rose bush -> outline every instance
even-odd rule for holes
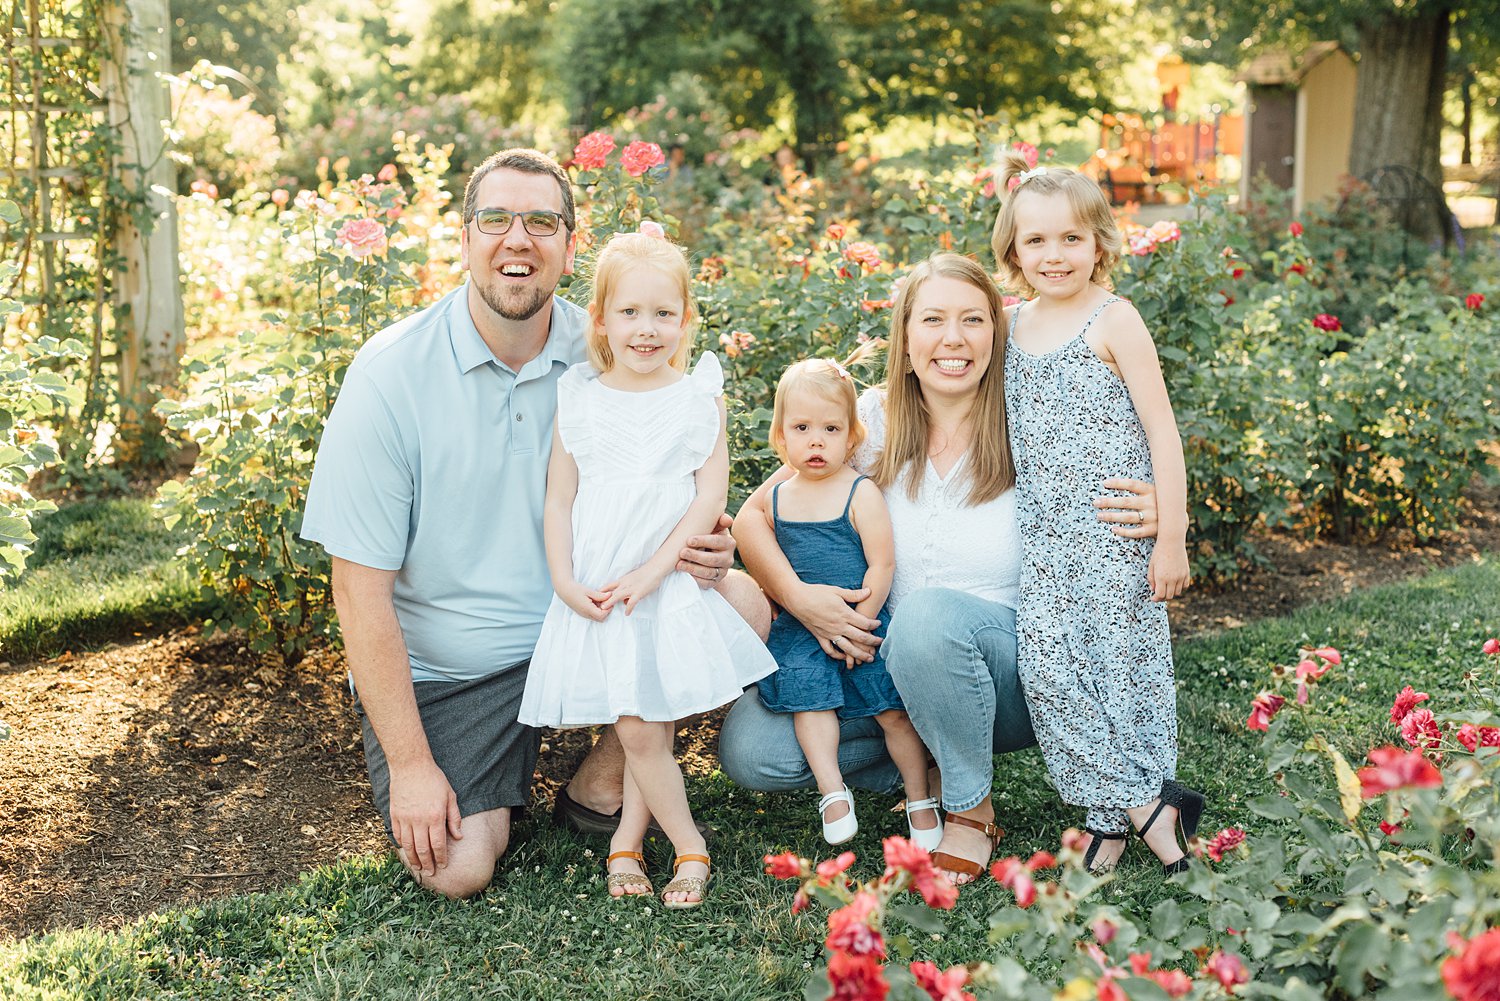
[[[1117,877],[1085,872],[1079,832],[1065,832],[1060,853],[1001,859],[990,868],[1003,902],[988,917],[995,954],[939,974],[935,963],[915,958],[922,938],[897,929],[909,927],[939,940],[951,897],[922,889],[931,862],[898,837],[885,840],[885,873],[863,884],[849,877],[852,859],[843,858],[835,875],[789,853],[767,858],[767,873],[800,881],[793,909],[817,900],[830,906],[827,966],[813,973],[807,997],[919,999],[969,996],[1046,1001],[1062,999],[1273,998],[1303,1001],[1374,998],[1492,1000],[1500,980],[1500,791],[1500,750],[1483,743],[1471,748],[1461,734],[1500,721],[1500,657],[1485,654],[1435,720],[1436,741],[1405,749],[1388,746],[1368,750],[1370,765],[1358,769],[1322,736],[1325,712],[1338,710],[1343,657],[1331,648],[1300,651],[1296,665],[1274,667],[1268,685],[1283,707],[1259,741],[1270,791],[1247,801],[1255,825],[1226,828],[1195,848],[1191,870],[1169,880],[1139,913],[1123,913],[1100,892]],[[1407,687],[1392,704],[1396,728],[1416,713],[1417,694]],[[1317,684],[1303,701],[1276,692],[1309,682],[1308,662],[1318,668]],[[902,892],[915,886],[928,909],[903,902]],[[964,894],[997,892],[975,883]]]

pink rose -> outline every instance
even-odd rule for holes
[[[1493,656],[1500,653],[1500,638],[1490,638],[1483,643],[1482,650],[1484,654]]]
[[[383,165],[377,175],[377,179],[382,182],[389,182],[394,181],[397,177],[397,167],[393,164],[388,164]]]
[[[1442,785],[1442,777],[1438,770],[1419,750],[1403,751],[1395,747],[1388,746],[1371,750],[1368,755],[1372,765],[1359,769],[1357,776],[1360,780],[1362,797],[1367,799],[1376,797],[1396,789],[1411,787],[1437,787]]]
[[[1149,230],[1158,244],[1177,241],[1181,235],[1180,227],[1175,221],[1167,220],[1160,220],[1152,225]]]
[[[665,161],[664,153],[657,144],[643,141],[636,141],[629,144],[622,153],[621,162],[630,176],[639,177],[651,168],[661,164]]]
[[[864,241],[857,241],[847,245],[842,253],[845,259],[859,264],[868,270],[874,270],[880,267],[882,262],[878,249],[871,243]]]
[[[354,257],[360,259],[383,252],[387,245],[386,229],[376,220],[369,218],[348,220],[336,234],[336,241],[345,246]]]
[[[1432,712],[1426,709],[1416,709],[1405,715],[1400,724],[1400,731],[1403,739],[1412,747],[1437,748],[1441,742],[1441,731]]]
[[[280,208],[284,208],[290,200],[290,194],[285,188],[276,188],[271,194],[271,199],[274,204]]]
[[[581,170],[599,169],[606,165],[608,156],[616,147],[616,141],[612,136],[601,131],[595,131],[583,137],[574,148],[573,164]]]
[[[1222,830],[1215,835],[1206,846],[1205,851],[1214,862],[1221,862],[1225,854],[1245,843],[1246,839],[1246,832],[1242,829],[1230,827]]]
[[[1248,982],[1249,974],[1242,961],[1237,955],[1216,951],[1205,964],[1204,970],[1218,979],[1225,991],[1232,994],[1235,986]]]
[[[1418,704],[1429,699],[1428,693],[1414,691],[1411,685],[1406,685],[1395,699],[1390,714],[1390,719],[1393,724],[1399,725],[1414,708]]]

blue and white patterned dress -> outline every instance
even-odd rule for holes
[[[1112,298],[1095,310],[1076,337],[1046,354],[1031,355],[1013,342],[1026,303],[1013,312],[1005,359],[1006,412],[1017,471],[1018,510],[1023,554],[1017,627],[1019,675],[1051,780],[1065,802],[1088,807],[1087,826],[1110,833],[1127,830],[1126,808],[1149,804],[1159,795],[1163,781],[1175,776],[1177,735],[1172,654],[1165,603],[1153,602],[1146,572],[1155,540],[1122,538],[1097,518],[1092,502],[1107,477],[1153,480],[1147,437],[1124,382],[1087,344],[1084,335],[1103,310],[1119,299]]]

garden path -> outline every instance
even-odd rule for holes
[[[288,885],[309,868],[386,850],[385,838],[369,804],[356,724],[348,709],[341,653],[318,649],[275,687],[234,639],[205,640],[192,629],[30,664],[0,664],[0,716],[16,727],[0,756],[0,940],[85,924],[109,928],[164,907]],[[1500,550],[1500,489],[1475,490],[1462,529],[1439,544],[1415,549],[1380,543],[1357,545],[1310,544],[1279,535],[1262,541],[1271,565],[1223,592],[1194,591],[1174,605],[1172,619],[1178,639],[1241,625],[1368,586],[1404,579]],[[551,735],[539,767],[537,801],[544,804],[588,748],[587,730]],[[682,744],[687,770],[701,774],[713,768],[719,713],[685,733]]]

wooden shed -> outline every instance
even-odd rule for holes
[[[1248,202],[1252,184],[1259,175],[1294,193],[1294,211],[1300,212],[1306,204],[1335,195],[1348,169],[1353,126],[1357,74],[1355,63],[1337,42],[1316,42],[1297,56],[1281,50],[1264,53],[1250,62],[1239,78],[1248,85],[1244,163],[1241,182],[1241,198]]]

